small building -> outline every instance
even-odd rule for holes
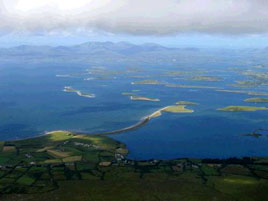
[[[107,167],[111,165],[111,162],[110,161],[104,161],[106,162],[101,162],[100,161],[99,166]]]

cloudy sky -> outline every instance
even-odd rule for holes
[[[104,41],[108,40],[115,41],[119,41],[124,40],[136,43],[151,42],[157,42],[165,45],[174,46],[190,46],[213,47],[221,46],[232,47],[263,47],[268,46],[268,0],[0,0],[0,46],[11,46],[21,44],[30,44],[69,45],[87,41]]]

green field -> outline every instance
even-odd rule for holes
[[[268,158],[235,158],[222,160],[216,159],[190,159],[156,160],[136,161],[127,159],[128,150],[125,145],[121,143],[104,136],[93,136],[79,135],[65,131],[56,131],[40,137],[25,140],[4,142],[0,145],[3,147],[7,146],[8,151],[0,150],[0,201],[44,201],[48,200],[69,201],[141,201],[174,201],[206,201],[210,200],[221,201],[263,201],[268,200]]]

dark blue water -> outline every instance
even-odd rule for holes
[[[17,65],[0,69],[0,140],[20,139],[38,135],[46,131],[62,129],[92,133],[115,130],[134,124],[142,118],[163,107],[174,104],[178,101],[195,101],[199,105],[187,107],[196,110],[190,114],[176,114],[166,113],[156,118],[137,130],[112,136],[116,139],[127,144],[130,151],[130,158],[137,159],[191,157],[208,158],[240,156],[268,156],[268,138],[264,136],[259,138],[241,136],[241,134],[248,133],[260,128],[268,129],[268,111],[248,112],[227,112],[219,111],[215,109],[231,105],[255,105],[268,107],[267,103],[256,104],[243,102],[244,98],[255,97],[246,94],[218,92],[213,89],[170,88],[163,85],[132,85],[131,82],[148,79],[155,79],[165,83],[194,85],[213,86],[222,89],[257,91],[268,92],[265,86],[253,89],[229,87],[236,80],[246,79],[237,72],[227,71],[227,68],[217,68],[213,66],[197,71],[193,68],[189,69],[181,68],[177,69],[173,68],[169,69],[147,67],[141,68],[141,72],[130,72],[127,68],[111,66],[97,74],[85,74],[87,68],[92,70],[90,66],[85,67],[81,65],[67,67],[59,66],[42,66],[37,65],[31,68]],[[192,81],[187,78],[201,73],[207,75],[216,75],[224,78],[224,81],[216,82]],[[144,96],[161,99],[161,102],[131,101],[128,96],[123,96],[121,92],[132,92],[132,90],[141,90],[133,93],[139,96]],[[85,98],[72,93],[63,92],[64,86],[71,86],[82,91],[95,94],[96,98]],[[182,71],[186,74],[180,76],[165,76],[166,71]],[[133,75],[146,76],[145,78],[132,78]],[[73,75],[69,77],[56,77],[56,75],[67,75]],[[89,77],[96,79],[87,81],[83,79]]]

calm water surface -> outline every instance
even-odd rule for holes
[[[268,129],[268,111],[248,112],[227,112],[219,111],[215,109],[230,105],[257,105],[252,103],[245,103],[243,99],[253,97],[246,94],[216,92],[212,89],[169,88],[164,85],[131,85],[132,81],[155,79],[165,83],[211,86],[228,89],[268,92],[265,87],[254,89],[243,89],[227,86],[237,80],[246,79],[237,73],[211,67],[202,73],[206,75],[217,75],[223,77],[224,81],[216,82],[193,81],[186,79],[201,72],[182,69],[174,69],[188,72],[181,76],[162,76],[169,70],[147,68],[140,72],[130,72],[123,68],[112,67],[113,71],[121,73],[110,72],[103,75],[103,69],[100,74],[88,67],[93,74],[85,74],[85,69],[78,65],[67,68],[61,67],[45,67],[25,68],[18,65],[18,67],[0,69],[0,140],[20,139],[37,135],[46,131],[61,129],[94,133],[119,129],[135,123],[145,116],[165,106],[172,105],[181,100],[197,102],[197,106],[187,106],[196,112],[189,114],[174,114],[166,113],[150,122],[137,130],[112,136],[116,139],[127,144],[130,150],[130,158],[137,159],[189,157],[196,157],[203,158],[214,157],[267,156],[268,150],[268,137],[257,138],[241,136],[241,134],[248,133],[260,128]],[[132,92],[132,90],[141,90],[133,93],[139,96],[144,96],[161,99],[159,102],[131,101],[128,96],[123,96],[121,92]],[[95,94],[97,98],[85,98],[72,93],[63,92],[64,86],[71,86],[82,91]],[[56,77],[56,75],[73,75],[69,77]],[[135,75],[150,77],[139,78],[131,77]],[[267,103],[256,104],[268,107]],[[94,80],[83,80],[90,77]]]

